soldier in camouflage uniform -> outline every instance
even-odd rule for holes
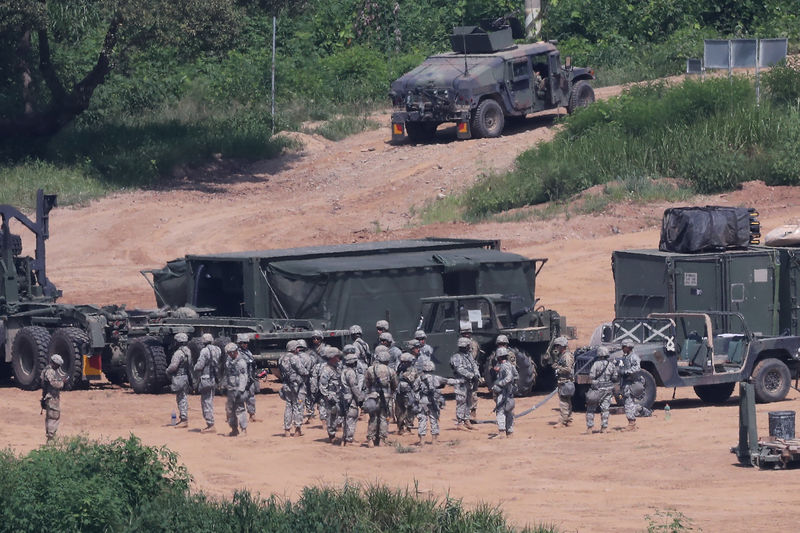
[[[187,394],[189,390],[189,370],[191,362],[191,352],[187,345],[188,341],[188,335],[182,332],[175,334],[174,339],[178,346],[172,356],[170,364],[166,369],[167,375],[171,376],[171,390],[176,393],[176,402],[178,407],[180,418],[179,423],[174,427],[188,427],[188,403]]]
[[[414,391],[418,386],[417,382],[420,376],[414,366],[414,356],[409,353],[403,353],[400,358],[400,363],[398,369],[398,388],[395,397],[395,411],[397,427],[398,427],[397,434],[402,435],[407,429],[410,433],[416,415],[417,401]]]
[[[316,363],[316,358],[308,349],[305,339],[297,339],[297,353],[302,363],[306,370],[304,377],[303,389],[304,401],[304,416],[306,419],[305,423],[309,423],[314,414],[314,407],[312,390],[311,385],[311,381],[313,369]]]
[[[312,335],[309,351],[310,355],[313,356],[315,361],[311,371],[310,378],[311,401],[312,405],[311,410],[311,416],[313,417],[314,404],[318,407],[320,419],[323,426],[328,418],[324,400],[322,401],[319,391],[319,376],[327,361],[325,355],[326,351],[329,346],[323,342],[323,331],[315,330]]]
[[[554,427],[565,427],[572,423],[572,395],[561,394],[566,384],[571,383],[574,391],[574,356],[568,349],[568,342],[567,338],[563,336],[559,336],[553,342],[553,350],[552,348],[553,361],[552,366],[555,372],[557,378],[560,416],[559,422]]]
[[[291,436],[294,428],[293,435],[302,436],[303,413],[305,398],[305,383],[308,371],[304,361],[298,352],[298,342],[293,340],[287,343],[287,352],[279,359],[278,363],[281,373],[281,380],[283,384],[280,390],[280,396],[286,403],[284,414],[284,436]]]
[[[319,376],[319,391],[321,399],[321,405],[324,404],[327,417],[326,422],[326,426],[329,442],[334,443],[337,428],[342,424],[344,412],[339,406],[341,382],[340,379],[339,365],[341,354],[338,348],[328,347],[322,354],[326,359],[326,363],[321,370]]]
[[[426,361],[433,361],[427,353],[423,353],[422,350],[423,346],[418,339],[414,339],[408,342],[408,348],[409,352],[415,359],[413,366],[420,375],[423,371],[423,366]]]
[[[204,345],[200,352],[198,359],[194,366],[194,370],[199,376],[200,384],[199,382],[198,390],[201,396],[201,405],[203,416],[207,425],[201,432],[205,432],[212,433],[216,431],[214,428],[215,421],[214,416],[214,394],[216,386],[217,374],[218,376],[217,367],[220,361],[221,351],[217,346],[213,344],[213,336],[209,333],[204,333],[201,338]]]
[[[344,360],[345,365],[340,376],[341,385],[340,390],[340,398],[339,403],[343,411],[344,423],[342,446],[353,443],[356,426],[359,414],[359,405],[363,403],[365,396],[362,390],[359,376],[356,367],[361,362],[355,352],[345,351]]]
[[[40,378],[42,385],[42,392],[41,405],[45,412],[45,425],[47,442],[49,442],[56,436],[60,421],[60,391],[63,389],[67,376],[61,369],[63,365],[63,358],[58,354],[53,354],[50,358],[50,365],[43,369],[41,373]]]
[[[370,448],[386,441],[388,434],[388,418],[390,414],[390,402],[393,397],[398,385],[398,379],[396,373],[388,365],[391,357],[387,349],[381,350],[376,350],[373,365],[368,368],[365,374],[365,387],[368,392],[364,405],[365,410],[369,413],[369,419],[366,444]],[[368,408],[367,404],[374,406]]]
[[[248,381],[246,391],[246,398],[245,402],[247,411],[251,422],[257,422],[261,420],[256,418],[256,396],[260,391],[260,383],[257,377],[256,372],[255,360],[252,353],[248,348],[249,334],[237,334],[237,343],[239,347],[240,357],[246,362],[248,371]]]
[[[396,371],[399,364],[399,359],[402,354],[401,350],[396,345],[390,332],[383,332],[379,337],[379,345],[385,346],[388,350],[390,355],[389,367]]]
[[[458,340],[458,347],[459,351],[451,356],[450,363],[454,376],[457,381],[454,387],[456,399],[456,407],[457,429],[473,429],[470,419],[470,413],[472,409],[473,391],[477,388],[479,377],[479,370],[476,362],[470,354],[471,339],[461,336]]]
[[[424,443],[429,423],[431,429],[432,443],[436,443],[440,433],[439,420],[441,411],[445,405],[445,400],[440,389],[447,384],[456,384],[458,380],[449,380],[433,374],[435,367],[433,362],[429,360],[423,363],[423,372],[416,383],[416,394],[419,402],[418,423],[419,446]]]
[[[228,423],[231,428],[230,436],[235,437],[241,433],[246,435],[246,430],[248,423],[248,418],[245,404],[247,392],[248,376],[247,363],[239,355],[239,347],[233,343],[228,343],[225,348],[227,357],[225,364],[225,380],[227,391],[226,414]]]
[[[621,379],[621,390],[624,400],[624,411],[629,425],[624,429],[631,432],[636,430],[636,422],[637,412],[641,409],[635,400],[644,390],[645,383],[643,378],[639,373],[641,369],[640,358],[634,353],[634,343],[629,339],[622,340],[622,348],[623,356],[619,361],[619,372]],[[649,412],[644,415],[649,416]]]
[[[505,433],[508,439],[513,434],[515,398],[514,400],[515,384],[515,370],[508,360],[509,351],[506,347],[501,347],[496,350],[495,354],[497,362],[496,379],[492,387],[492,391],[495,397],[496,404],[495,409],[497,424],[499,433]]]
[[[420,355],[426,356],[428,359],[433,360],[433,348],[427,344],[427,336],[424,330],[417,330],[415,333],[415,340],[419,341],[420,349]]]
[[[379,340],[381,334],[389,331],[389,325],[388,321],[384,320],[378,320],[376,323],[376,336]],[[376,347],[380,344],[380,341],[378,340],[373,348],[373,352]]]
[[[476,369],[480,358],[481,352],[480,347],[476,340],[472,338],[472,326],[470,321],[462,321],[460,325],[460,337],[470,339],[469,353],[476,365]],[[476,421],[477,395],[477,390],[480,379],[480,370],[477,371],[478,380],[471,392],[470,417],[472,421]]]
[[[355,349],[355,353],[360,361],[367,365],[371,364],[372,354],[369,345],[362,337],[363,332],[361,326],[357,325],[350,326],[350,333],[354,340],[353,340],[352,344]]]
[[[586,420],[587,428],[585,433],[590,435],[593,431],[594,421],[594,414],[599,405],[601,413],[601,433],[607,432],[610,406],[613,395],[613,387],[618,378],[617,367],[608,360],[609,354],[608,349],[602,346],[597,348],[597,359],[592,365],[589,372],[591,383],[590,389],[586,396]]]

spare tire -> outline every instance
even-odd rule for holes
[[[137,393],[158,393],[168,382],[166,371],[167,366],[166,356],[163,347],[157,339],[149,337],[132,341],[126,351],[126,370],[131,388]]]
[[[48,363],[48,347],[50,340],[50,335],[47,329],[39,326],[28,326],[19,330],[14,338],[12,345],[12,368],[17,385],[21,388],[27,390],[34,390],[40,387],[41,372]]]
[[[83,368],[83,354],[89,352],[89,336],[82,330],[75,327],[67,327],[55,330],[51,336],[47,351],[48,358],[54,354],[59,354],[63,359],[64,363],[61,369],[67,377],[62,390],[71,390],[79,386],[82,382]]]
[[[532,393],[537,381],[538,372],[534,361],[529,357],[527,353],[523,351],[519,351],[516,358],[516,366],[519,374],[517,396],[528,396]]]

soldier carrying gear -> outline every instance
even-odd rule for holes
[[[282,386],[278,394],[286,403],[284,411],[284,436],[288,437],[292,435],[302,436],[303,413],[305,401],[305,382],[308,374],[308,370],[301,354],[298,350],[298,341],[290,340],[286,346],[287,352],[280,357],[278,364],[280,369]],[[290,433],[294,428],[294,434]]]
[[[623,355],[619,362],[619,367],[618,371],[621,378],[621,390],[624,400],[624,407],[628,425],[624,430],[627,431],[636,431],[636,416],[641,409],[641,416],[650,416],[651,411],[638,405],[636,401],[644,392],[645,382],[643,377],[640,373],[641,369],[640,357],[634,352],[634,342],[630,339],[625,339],[621,342]]]
[[[214,428],[215,419],[214,416],[214,395],[218,374],[218,367],[221,355],[221,350],[217,346],[213,344],[213,336],[209,333],[205,333],[200,337],[204,345],[194,366],[194,372],[200,376],[199,381],[198,390],[201,396],[201,408],[207,426],[200,432],[209,433],[217,432]]]
[[[513,433],[514,413],[515,402],[514,395],[514,386],[515,374],[514,369],[508,361],[509,351],[506,347],[501,347],[496,350],[496,358],[498,363],[497,376],[492,388],[496,403],[495,410],[498,429],[499,434],[505,433],[506,437],[510,438]]]
[[[355,351],[351,352],[345,350],[344,361],[345,366],[340,375],[340,395],[339,402],[342,412],[339,416],[343,418],[343,438],[341,442],[342,446],[353,443],[355,431],[359,413],[359,406],[364,402],[364,394],[362,391],[362,378],[359,374],[356,368],[360,361]]]
[[[248,419],[245,403],[248,378],[247,373],[247,362],[240,356],[240,349],[236,344],[231,342],[224,347],[227,355],[225,366],[225,372],[227,392],[226,413],[228,423],[231,429],[229,436],[237,436],[241,433],[246,434]]]
[[[400,356],[398,370],[398,388],[395,397],[395,419],[398,429],[398,435],[402,434],[407,430],[411,429],[417,406],[417,400],[413,391],[418,387],[417,382],[419,375],[413,365],[415,359],[413,355],[409,353],[404,353]]]
[[[387,365],[391,357],[388,349],[384,346],[382,350],[375,350],[376,362],[366,370],[364,380],[365,387],[368,392],[363,409],[369,413],[369,419],[366,444],[370,448],[386,441],[388,434],[388,417],[391,412],[391,402],[398,385],[397,373]]]
[[[420,342],[420,354],[423,355],[432,360],[433,354],[433,349],[427,342],[427,336],[424,330],[417,330],[415,333],[415,339]]]
[[[237,337],[238,348],[242,359],[244,359],[247,365],[247,388],[245,392],[245,405],[251,422],[257,422],[260,420],[256,418],[256,395],[260,390],[260,383],[256,375],[255,359],[248,346],[250,334],[239,333]]]
[[[390,356],[389,367],[396,371],[399,363],[399,359],[402,353],[399,348],[395,346],[393,336],[388,331],[380,334],[379,339],[379,344],[388,348]]]
[[[389,325],[388,321],[384,320],[378,320],[376,323],[376,329],[377,329],[379,333],[388,331],[389,329]]]
[[[460,334],[461,338],[466,338],[470,340],[470,346],[469,353],[475,362],[480,361],[480,356],[481,352],[479,344],[472,337],[472,325],[470,321],[460,321]],[[473,422],[476,418],[477,396],[477,389],[480,379],[480,375],[478,375],[477,382],[471,392],[471,404],[470,417]]]
[[[560,416],[559,421],[553,428],[566,427],[572,423],[572,397],[575,391],[574,384],[574,356],[568,349],[568,339],[562,335],[553,340],[553,351],[552,349],[553,361],[552,366],[555,372],[557,378]]]
[[[432,443],[436,443],[440,432],[439,421],[440,413],[446,403],[440,389],[450,381],[433,374],[435,367],[433,361],[427,360],[422,365],[422,373],[416,384],[415,393],[418,399],[418,446],[423,444],[427,433],[428,425],[430,425],[432,438]]]
[[[171,390],[176,393],[176,401],[180,416],[180,422],[174,427],[188,427],[188,401],[187,394],[191,386],[191,374],[190,370],[192,357],[191,352],[187,345],[188,341],[188,334],[181,332],[174,335],[174,340],[178,345],[178,347],[172,356],[170,364],[166,369],[167,375],[171,376]]]
[[[350,335],[354,338],[352,343],[356,350],[357,357],[364,363],[367,364],[371,363],[372,354],[368,344],[362,337],[362,328],[358,325],[354,325],[350,327]]]
[[[41,407],[45,412],[45,426],[47,442],[52,441],[56,434],[60,423],[60,392],[63,388],[67,378],[66,374],[61,369],[63,362],[63,358],[58,354],[53,354],[50,358],[50,365],[44,368],[40,374],[40,378],[42,385],[42,396],[40,401]]]
[[[326,363],[321,370],[319,376],[319,391],[321,399],[321,405],[324,404],[327,417],[325,421],[328,435],[329,442],[333,443],[335,439],[336,430],[341,423],[341,417],[344,413],[340,413],[339,398],[341,383],[338,368],[341,353],[337,348],[329,347],[321,354],[326,358]]]
[[[450,363],[454,376],[457,380],[454,389],[456,397],[456,407],[457,429],[473,429],[470,419],[470,414],[473,409],[474,393],[477,387],[479,378],[479,369],[477,363],[470,354],[471,339],[464,337],[460,337],[457,342],[459,351],[451,356]]]
[[[596,349],[597,360],[592,364],[589,373],[592,385],[586,394],[586,419],[587,427],[585,434],[593,433],[594,414],[599,406],[601,413],[601,433],[607,433],[610,405],[613,394],[613,387],[618,378],[616,366],[608,360],[609,354],[607,348],[601,346]]]
[[[314,409],[314,405],[317,405],[319,411],[320,421],[324,423],[328,418],[326,408],[326,403],[319,394],[319,380],[320,374],[326,364],[327,359],[326,352],[329,346],[322,342],[323,338],[323,331],[317,330],[312,332],[310,353],[315,357],[315,362],[312,366],[309,381],[311,395],[311,404],[309,418],[313,416]]]

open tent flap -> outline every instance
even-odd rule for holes
[[[185,305],[190,301],[192,293],[192,273],[189,263],[184,259],[177,259],[167,263],[165,267],[159,270],[154,270],[150,271],[153,277],[153,282],[155,289],[157,306],[161,307],[165,305],[169,305],[175,307],[180,307]]]

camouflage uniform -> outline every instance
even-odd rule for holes
[[[324,424],[328,417],[324,401],[322,401],[319,390],[319,377],[322,370],[326,364],[326,360],[324,356],[329,346],[321,342],[317,345],[312,344],[308,351],[315,361],[311,370],[309,384],[310,384],[311,408],[311,414],[313,417],[314,406],[318,406],[320,421]]]
[[[587,400],[586,411],[586,416],[587,432],[591,432],[594,424],[594,414],[599,405],[601,413],[601,432],[607,428],[608,424],[610,404],[613,396],[613,388],[614,384],[618,379],[617,367],[607,359],[608,355],[606,351],[605,357],[595,361],[592,365],[589,372],[589,376],[591,380],[591,388],[599,392],[599,401],[592,403]],[[606,349],[601,347],[602,351]]]
[[[644,388],[644,378],[637,373],[641,370],[640,358],[632,350],[626,355],[624,354],[619,363],[619,371],[622,380],[621,385],[621,390],[624,400],[624,404],[625,414],[629,424],[635,423],[639,407],[633,394],[632,387],[637,384]]]
[[[354,339],[352,344],[356,350],[356,354],[359,360],[360,361],[367,365],[371,363],[372,354],[369,345],[362,337],[362,331],[361,327],[357,325],[350,326],[350,332]]]
[[[417,404],[417,400],[414,391],[417,386],[419,375],[413,364],[414,359],[411,354],[405,353],[401,355],[398,378],[399,382],[397,391],[395,397],[395,412],[399,435],[412,428]]]
[[[505,432],[509,437],[513,432],[515,399],[514,401],[515,378],[515,368],[508,362],[506,353],[506,359],[501,358],[497,374],[497,378],[493,385],[492,390],[495,395],[496,406],[495,410],[498,429],[499,432]]]
[[[314,413],[314,403],[311,383],[313,370],[316,364],[316,360],[313,354],[300,346],[298,340],[298,355],[302,364],[306,371],[304,375],[304,379],[302,388],[303,390],[304,400],[305,416],[309,418],[313,417]]]
[[[247,363],[239,356],[232,358],[228,354],[225,364],[225,376],[227,392],[226,413],[228,423],[231,428],[230,436],[235,436],[239,434],[239,429],[246,431],[248,420],[245,403],[247,393],[248,377]],[[238,347],[234,344],[229,344],[226,348],[226,354],[238,353]],[[231,347],[231,352],[227,347]]]
[[[432,362],[427,362],[424,368],[424,372],[416,383],[416,393],[419,401],[418,424],[418,433],[421,444],[427,432],[429,423],[434,443],[440,433],[439,420],[441,411],[446,403],[440,389],[448,383],[448,380],[439,376],[432,374],[434,367]]]
[[[364,384],[368,392],[367,397],[372,399],[378,403],[378,409],[374,412],[369,414],[369,419],[367,435],[367,444],[377,444],[381,441],[385,441],[388,435],[388,417],[390,413],[390,401],[398,387],[398,379],[396,374],[384,361],[388,362],[388,354],[385,354],[368,368],[365,374]]]
[[[60,421],[60,392],[63,388],[67,377],[60,368],[64,361],[60,356],[56,359],[57,353],[50,357],[52,362],[59,364],[57,369],[49,365],[42,371],[40,377],[42,385],[42,400],[45,411],[45,425],[47,441],[51,441],[56,436]]]
[[[476,365],[477,370],[476,372],[478,379],[471,391],[470,410],[470,418],[474,420],[476,418],[477,396],[477,388],[481,377],[479,368],[477,363],[480,359],[480,354],[481,352],[480,347],[477,341],[471,337],[472,328],[470,324],[467,330],[462,327],[462,335],[462,336],[469,339],[470,343],[469,349],[469,353]],[[465,333],[469,333],[470,336],[463,335]]]
[[[185,426],[188,422],[188,401],[187,394],[189,390],[189,377],[187,372],[187,368],[191,361],[191,352],[187,345],[181,345],[174,353],[171,359],[170,365],[166,368],[166,373],[171,376],[171,390],[176,393],[176,401],[180,416],[180,420],[179,425]]]
[[[343,421],[343,413],[339,406],[341,382],[338,368],[339,356],[339,350],[335,348],[329,348],[325,356],[327,360],[320,372],[319,379],[320,405],[324,404],[327,417],[326,420],[326,427],[329,439],[332,442],[335,437],[336,431]]]
[[[279,360],[279,365],[281,372],[282,387],[280,393],[286,404],[284,411],[284,431],[289,432],[293,427],[298,434],[303,423],[303,410],[305,399],[305,382],[308,371],[300,354],[291,350],[283,355]]]
[[[344,421],[343,440],[342,445],[353,442],[356,426],[359,414],[359,405],[364,401],[364,394],[362,391],[358,373],[355,368],[356,364],[363,363],[358,358],[357,354],[345,354],[345,361],[346,364],[340,376],[341,385],[340,390],[340,404],[344,412]],[[352,360],[352,355],[356,355],[356,359]]]
[[[459,340],[460,351],[452,355],[450,359],[450,364],[457,382],[454,386],[454,390],[456,398],[456,410],[457,426],[471,428],[470,419],[470,414],[472,410],[473,393],[476,389],[479,378],[479,370],[476,362],[469,353],[469,344],[464,344],[470,340],[462,336]]]
[[[221,350],[211,342],[207,342],[205,346],[201,349],[198,359],[194,366],[194,371],[199,374],[199,381],[198,390],[201,396],[201,405],[203,416],[207,425],[207,429],[213,427],[215,422],[214,415],[214,394],[216,386],[217,370],[217,366],[220,360]]]
[[[574,381],[574,355],[566,348],[564,352],[556,356],[557,358],[552,365],[557,378],[560,416],[559,424],[566,426],[572,423],[572,396],[561,395],[562,385]],[[566,347],[566,339],[560,336],[559,339],[563,339],[564,345]]]
[[[247,386],[245,392],[245,398],[246,410],[251,420],[256,421],[255,417],[256,413],[256,395],[260,390],[260,383],[256,375],[255,360],[251,351],[246,347],[239,345],[239,358],[241,358],[246,362],[247,370]]]

